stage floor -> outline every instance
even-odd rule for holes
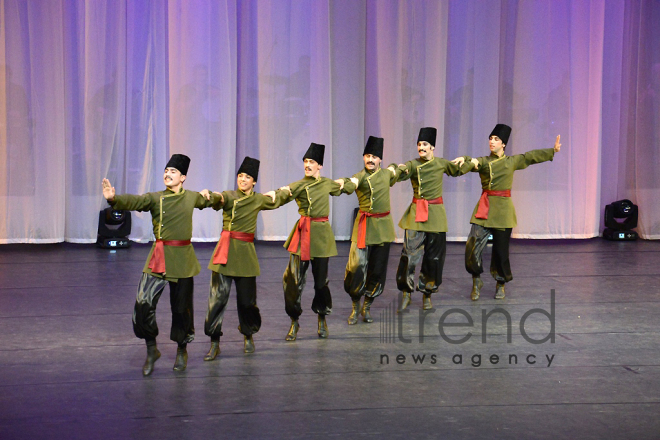
[[[346,325],[352,302],[342,288],[349,243],[338,243],[339,255],[330,260],[330,283],[334,306],[328,321],[330,336],[326,341],[316,337],[316,317],[310,308],[313,295],[311,272],[303,298],[303,313],[297,342],[284,342],[290,321],[284,311],[281,277],[289,256],[279,243],[256,243],[262,272],[258,280],[258,302],[264,323],[255,338],[256,353],[244,355],[233,290],[223,328],[222,353],[215,362],[202,361],[210,340],[203,334],[210,271],[206,268],[214,245],[194,244],[203,270],[195,279],[196,340],[189,345],[188,370],[176,374],[172,369],[177,345],[168,339],[170,325],[169,296],[167,287],[158,308],[160,358],[151,377],[141,377],[146,346],[133,335],[131,321],[135,292],[149,248],[146,244],[112,252],[89,245],[0,245],[0,367],[0,439],[143,439],[252,438],[313,439],[317,438],[484,439],[660,439],[660,243],[645,241],[615,243],[595,239],[568,241],[511,240],[511,257],[514,280],[508,285],[506,300],[494,301],[495,280],[486,275],[481,301],[470,302],[471,277],[463,269],[463,243],[449,243],[442,287],[433,297],[434,311],[420,315],[421,293],[414,294],[409,314],[392,314],[399,299],[394,280],[401,244],[392,244],[385,292],[372,305],[373,324]],[[501,309],[488,318],[486,331],[482,331],[482,314]],[[471,320],[472,326],[446,326]],[[505,312],[511,317],[510,342]],[[487,249],[484,264],[488,268],[491,249]]]

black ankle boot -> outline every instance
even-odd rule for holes
[[[409,292],[402,292],[403,296],[402,300],[401,307],[398,311],[398,314],[402,312],[410,305],[411,301],[411,293]]]
[[[297,337],[297,333],[299,329],[299,323],[297,319],[292,319],[291,325],[290,329],[285,338],[286,341],[295,341]]]
[[[494,298],[497,299],[504,299],[505,297],[505,284],[503,283],[498,282],[496,286],[496,293]]]
[[[252,335],[246,336],[244,334],[244,352],[247,353],[252,353],[255,351],[255,347]]]
[[[147,356],[142,370],[143,376],[149,376],[153,371],[155,362],[160,358],[161,354],[158,349],[155,342],[151,345],[147,345]]]
[[[428,310],[432,309],[431,296],[431,294],[424,294],[423,297],[423,305],[422,309],[424,310]]]
[[[318,315],[318,336],[321,338],[327,338],[329,334],[329,333],[326,321],[325,315]]]
[[[358,317],[360,313],[360,300],[356,301],[352,301],[352,311],[348,318],[348,323],[349,325],[353,325],[357,323]]]
[[[480,295],[480,290],[483,286],[483,282],[478,275],[477,277],[473,277],[473,286],[470,297],[472,301],[476,301],[479,299]]]
[[[177,347],[177,352],[175,362],[173,368],[174,371],[183,371],[186,369],[188,357],[187,350],[185,345],[181,346],[181,345]]]
[[[371,323],[374,321],[373,320],[370,314],[370,308],[374,300],[374,298],[366,297],[365,295],[365,297],[361,313],[363,317],[363,321],[367,323]]]
[[[211,345],[209,351],[204,357],[204,361],[213,361],[220,353],[219,343],[219,339],[217,340],[212,339],[211,341]]]

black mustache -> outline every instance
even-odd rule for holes
[[[368,165],[375,165],[375,163],[373,162],[367,162]]]

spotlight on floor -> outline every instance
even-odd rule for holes
[[[127,248],[131,245],[128,236],[131,231],[131,215],[130,211],[119,210],[115,210],[110,207],[100,211],[99,216],[98,232],[96,245],[102,248]]]
[[[605,224],[606,228],[603,232],[603,238],[610,240],[637,240],[638,234],[633,229],[637,227],[638,221],[638,207],[629,200],[625,199],[611,203],[605,207]]]

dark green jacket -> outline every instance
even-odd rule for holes
[[[345,184],[342,192],[339,184],[326,177],[306,177],[289,185],[292,195],[288,195],[289,200],[294,199],[298,205],[299,214],[315,218],[328,216],[330,210],[329,195],[336,196],[355,190],[355,185],[351,182]],[[329,257],[337,255],[336,245],[334,235],[329,221],[323,222],[311,222],[310,231],[310,258],[321,257]],[[298,226],[298,219],[283,247],[288,248],[294,233]],[[300,243],[295,254],[300,256]]]
[[[479,165],[478,169],[471,171],[478,172],[481,180],[482,189],[493,190],[508,190],[512,188],[514,171],[526,168],[530,165],[553,160],[554,154],[554,148],[532,150],[518,155],[498,157],[494,154],[477,158]],[[489,210],[488,219],[477,219],[475,216],[479,203],[474,208],[470,223],[480,225],[484,227],[497,229],[512,228],[518,225],[514,206],[511,197],[489,196]]]
[[[217,194],[213,194],[213,209],[218,210],[223,209],[223,230],[244,232],[255,234],[258,214],[262,210],[274,210],[289,200],[284,191],[277,191],[277,196],[275,202],[269,197],[259,193],[251,192],[249,196],[239,190],[222,192],[222,200]],[[255,277],[260,275],[260,269],[254,244],[253,242],[246,242],[230,238],[230,242],[227,265],[213,264],[213,256],[221,243],[219,241],[212,255],[208,268],[213,271],[227,276],[240,277]]]
[[[402,171],[396,164],[391,164],[395,169],[395,174],[386,168],[380,168],[374,171],[370,171],[365,168],[352,176],[359,181],[355,190],[361,211],[369,213],[381,213],[390,211],[390,187],[397,182]],[[394,241],[396,237],[391,213],[386,216],[378,218],[374,217],[366,217],[366,246],[377,245]],[[357,243],[359,217],[359,213],[354,222],[351,241]],[[346,188],[351,181],[347,177],[344,181]],[[354,191],[345,191],[350,194]]]
[[[435,157],[427,162],[419,158],[406,162],[405,167],[400,167],[402,171],[398,181],[410,179],[412,185],[414,197],[430,200],[443,196],[443,174],[455,177],[468,172],[475,166],[468,160],[460,167],[443,158]],[[429,204],[429,213],[427,222],[415,222],[417,205],[411,202],[398,224],[402,229],[429,232],[446,232],[448,228],[444,204]]]
[[[109,203],[114,209],[136,211],[149,211],[152,217],[153,233],[156,239],[169,240],[190,240],[192,236],[192,217],[194,208],[203,209],[211,206],[211,201],[207,200],[197,192],[182,189],[177,194],[168,189],[158,192],[153,192],[141,195],[132,195],[128,194],[116,195],[113,201]],[[199,273],[201,269],[192,245],[182,246],[164,246],[166,274],[153,274],[148,266],[155,246],[154,242],[142,272],[172,281],[181,278],[193,277]]]

